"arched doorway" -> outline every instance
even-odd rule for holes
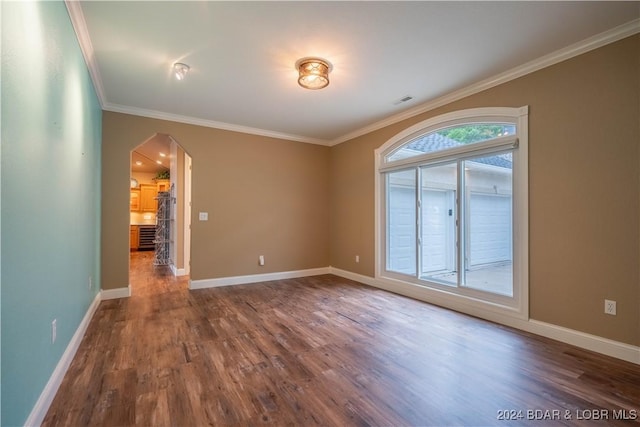
[[[131,151],[130,176],[131,180],[130,197],[130,240],[129,281],[132,296],[154,294],[188,288],[190,254],[191,157],[174,138],[169,135],[156,133]]]

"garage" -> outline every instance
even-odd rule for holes
[[[511,215],[512,206],[511,195],[505,195],[472,193],[470,197],[469,210],[469,246],[468,250],[469,266],[471,268],[494,263],[510,261],[512,252],[511,244],[512,238]]]

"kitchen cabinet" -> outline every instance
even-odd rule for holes
[[[140,211],[140,190],[138,189],[131,189],[130,192],[130,211],[132,212],[136,212]]]
[[[160,192],[166,192],[170,191],[170,180],[166,179],[160,179],[156,180],[157,191]]]
[[[130,228],[130,251],[134,251],[138,250],[139,244],[139,227],[136,225],[131,225]]]
[[[140,184],[140,211],[145,212],[157,212],[157,199],[156,201],[157,193],[157,186],[149,184]]]

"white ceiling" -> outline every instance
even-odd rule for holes
[[[112,2],[90,1],[68,5],[104,109],[329,145],[427,109],[447,95],[482,88],[597,46],[599,41],[620,38],[640,31],[640,2],[362,2],[262,2]],[[297,86],[296,59],[307,56],[319,56],[332,62],[331,84],[323,90],[309,91]],[[172,79],[171,68],[176,61],[192,66],[184,81]],[[414,99],[396,106],[396,101],[408,95]]]

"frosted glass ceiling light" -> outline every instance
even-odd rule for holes
[[[183,63],[176,63],[173,65],[174,75],[176,79],[180,81],[184,79],[190,68],[189,66]]]
[[[301,58],[296,63],[296,68],[299,74],[298,82],[300,86],[307,89],[314,90],[325,88],[329,83],[329,73],[332,69],[332,65],[328,61],[318,58]]]

